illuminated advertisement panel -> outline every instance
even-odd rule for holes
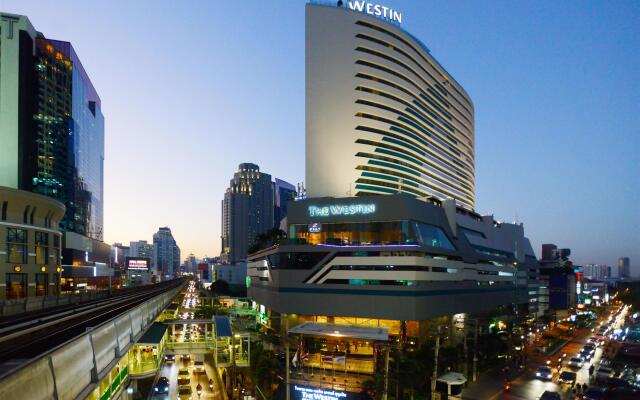
[[[149,267],[150,262],[148,258],[127,258],[126,261],[126,266],[127,270],[138,271],[148,271],[150,266]]]
[[[298,385],[294,384],[291,388],[292,396],[293,400],[348,400],[354,398],[354,393],[351,393],[339,390]]]

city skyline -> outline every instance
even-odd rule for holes
[[[147,9],[141,4],[128,5],[128,18],[122,18],[118,7],[102,10],[100,5],[90,6],[100,16],[64,26],[55,23],[72,8],[87,11],[89,6],[74,1],[50,6],[28,1],[2,1],[3,11],[26,15],[49,36],[73,42],[104,102],[106,150],[105,155],[105,240],[109,243],[148,239],[159,226],[170,226],[185,254],[214,256],[220,253],[220,203],[230,175],[241,162],[254,162],[273,175],[293,183],[304,180],[304,1],[239,8],[237,4],[211,5],[196,3],[177,11],[164,2]],[[403,13],[403,26],[422,40],[470,93],[476,109],[476,152],[477,212],[494,214],[497,220],[522,221],[539,257],[541,243],[555,243],[560,247],[570,247],[576,264],[597,263],[615,265],[618,256],[630,256],[632,268],[639,260],[638,147],[638,81],[632,74],[639,66],[638,45],[640,7],[630,3],[610,11],[604,4],[579,7],[578,3],[530,5],[518,4],[494,14],[476,5],[418,5],[403,1],[388,2]],[[260,36],[267,47],[255,42],[252,28],[263,17]],[[526,15],[540,25],[519,26],[515,21]],[[157,43],[134,33],[153,29]],[[452,28],[448,23],[454,15],[469,26]],[[235,40],[211,42],[216,35]],[[219,25],[206,26],[212,14]],[[420,21],[431,15],[438,16],[425,25]],[[586,30],[585,26],[596,23],[596,29]],[[169,11],[178,13],[176,18],[168,18]],[[245,110],[256,110],[249,119]],[[174,81],[165,79],[176,71]],[[230,89],[239,84],[243,90]]]

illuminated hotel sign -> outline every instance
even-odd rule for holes
[[[399,12],[388,7],[375,4],[369,3],[363,0],[354,0],[347,2],[349,8],[352,10],[366,13],[373,16],[381,18],[390,20],[398,23],[402,23],[402,14]]]
[[[310,217],[324,217],[346,215],[366,215],[375,213],[376,208],[375,204],[356,204],[354,205],[333,205],[320,207],[314,206],[309,206],[308,208]]]
[[[317,388],[294,385],[293,392],[295,399],[300,400],[341,400],[347,398],[347,393],[342,391]]]
[[[309,225],[308,230],[309,233],[320,233],[322,230],[321,224],[319,223],[313,223]]]

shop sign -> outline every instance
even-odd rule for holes
[[[324,217],[346,215],[366,215],[375,213],[376,209],[376,204],[351,204],[349,205],[332,205],[319,207],[317,206],[309,206],[308,208],[310,217]]]

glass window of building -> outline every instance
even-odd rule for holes
[[[49,239],[48,233],[44,232],[35,232],[35,244],[36,264],[48,264],[48,237]]]
[[[6,273],[6,299],[18,299],[27,297],[27,274],[23,273]]]
[[[454,246],[445,233],[442,228],[421,222],[407,221],[385,221],[380,222],[332,223],[313,223],[308,225],[298,224],[290,226],[290,237],[305,240],[308,244],[343,245],[420,245],[441,248],[449,250],[455,250]]]
[[[27,263],[27,233],[24,229],[11,228],[7,228],[7,257],[9,263]]]
[[[36,287],[35,290],[35,295],[38,296],[46,296],[48,293],[48,274],[46,273],[36,273],[35,278]]]
[[[57,265],[60,265],[60,236],[54,234],[53,239],[53,253],[55,257],[53,262]]]

